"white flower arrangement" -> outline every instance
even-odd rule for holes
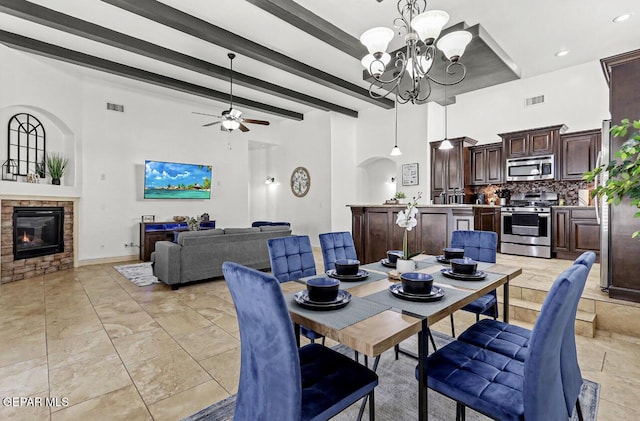
[[[416,197],[415,195],[408,204],[406,209],[398,213],[396,221],[397,225],[405,229],[403,237],[403,253],[402,260],[408,260],[415,255],[420,254],[418,253],[410,254],[408,248],[408,232],[412,230],[417,224],[416,216],[418,212],[417,206],[418,202],[422,195],[419,191]]]

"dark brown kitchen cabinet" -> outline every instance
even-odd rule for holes
[[[560,180],[582,180],[584,172],[593,170],[596,165],[596,161],[601,142],[601,129],[589,130],[571,133],[566,133],[560,136],[560,148],[559,152],[560,160]]]
[[[474,206],[474,230],[479,231],[492,231],[498,233],[498,244],[500,244],[501,212],[500,207],[496,206]]]
[[[499,134],[503,141],[503,151],[504,159],[524,157],[538,155],[548,155],[555,154],[557,145],[559,141],[560,133],[566,130],[566,125],[559,125]]]
[[[454,148],[447,150],[440,150],[439,147],[442,141],[430,142],[431,150],[431,185],[432,199],[434,203],[438,203],[439,196],[445,189],[448,194],[452,194],[456,191],[464,192],[465,187],[466,175],[465,170],[469,168],[469,149],[464,146],[476,145],[477,141],[467,137],[462,137],[449,140]]]
[[[497,184],[503,182],[503,169],[504,165],[502,159],[502,153],[503,147],[502,143],[494,143],[490,144],[474,146],[469,148],[470,162],[470,167],[468,185],[480,185]]]
[[[564,259],[573,260],[586,251],[594,251],[598,257],[599,262],[600,242],[600,226],[596,218],[596,213],[594,207],[554,207],[552,210],[552,224],[553,228],[552,251],[558,259]]]

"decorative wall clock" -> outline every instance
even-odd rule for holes
[[[308,193],[310,186],[310,182],[311,182],[309,173],[307,169],[303,167],[298,167],[293,170],[290,181],[291,190],[296,197],[304,197]]]

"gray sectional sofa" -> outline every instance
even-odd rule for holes
[[[257,269],[270,269],[270,263],[267,245],[267,239],[287,236],[291,235],[291,228],[287,225],[282,226],[267,226],[247,228],[232,228],[197,231],[188,231],[179,233],[176,242],[160,241],[155,243],[155,250],[151,256],[154,274],[161,281],[177,289],[180,284],[222,276],[222,262],[231,261]]]

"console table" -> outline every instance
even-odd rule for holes
[[[145,222],[140,224],[140,251],[139,258],[143,261],[150,261],[150,255],[155,249],[155,243],[158,241],[174,241],[174,239],[176,232],[187,231],[189,230],[187,222]],[[211,221],[205,222],[200,222],[200,230],[215,229],[215,220]]]

